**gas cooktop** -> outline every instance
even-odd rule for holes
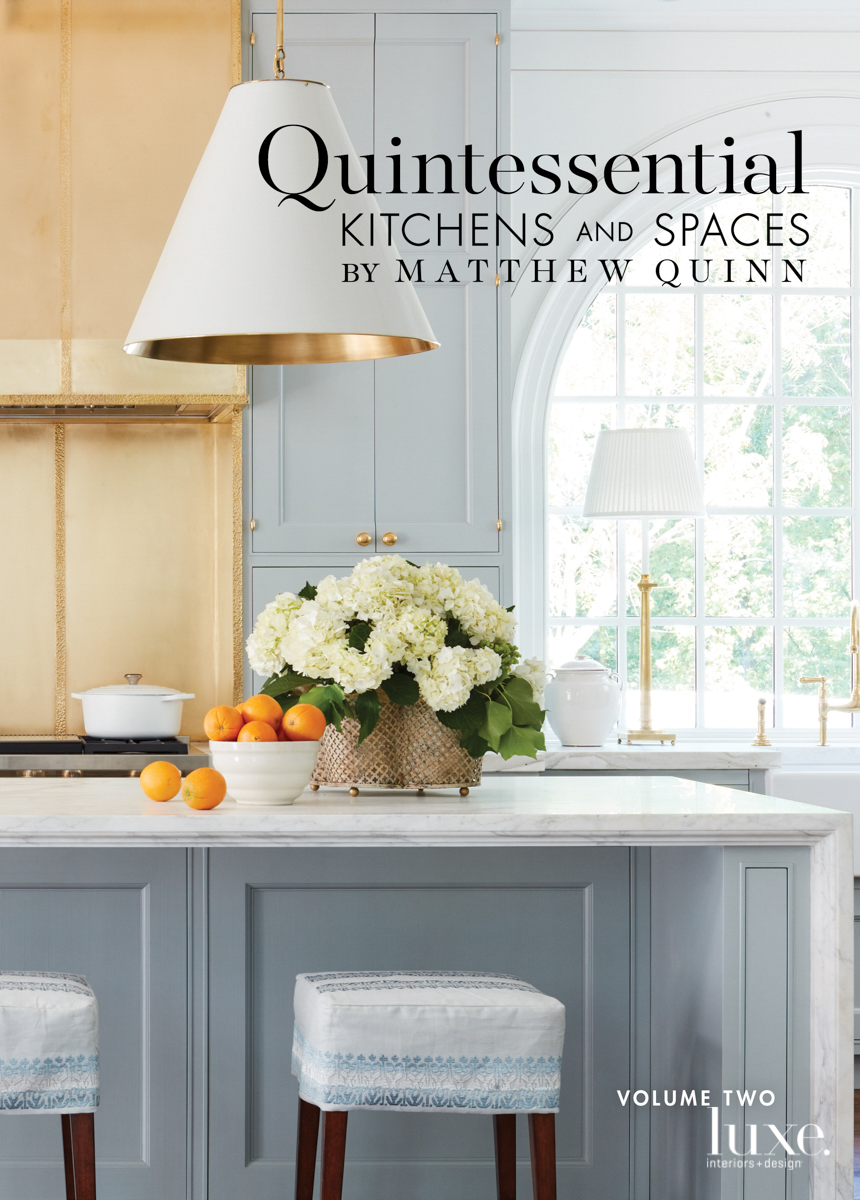
[[[113,739],[97,738],[83,735],[68,737],[0,737],[0,757],[7,755],[129,754],[188,755],[189,737],[134,739]]]
[[[60,776],[73,777],[94,775],[103,776],[120,776],[137,775],[148,763],[167,757],[185,773],[198,767],[208,765],[210,756],[192,751],[187,736],[159,739],[103,739],[84,735],[61,737],[29,736],[0,736],[0,776]]]

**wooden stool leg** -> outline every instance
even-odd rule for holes
[[[516,1200],[516,1114],[494,1114],[494,1132],[497,1196],[498,1200]]]
[[[534,1200],[556,1200],[555,1113],[531,1113],[529,1117],[529,1132]]]
[[[322,1171],[320,1200],[342,1200],[342,1193],[348,1111],[326,1111],[323,1116],[322,1153]]]
[[[75,1189],[73,1159],[71,1125],[71,1118],[69,1114],[62,1114],[61,1118],[66,1196],[66,1200],[75,1200]]]
[[[94,1129],[94,1113],[86,1114],[62,1114],[62,1127],[66,1192],[67,1200],[96,1200]]]
[[[295,1200],[313,1200],[316,1156],[320,1118],[320,1108],[300,1098],[298,1110],[296,1160]]]

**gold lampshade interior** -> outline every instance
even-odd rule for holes
[[[124,348],[127,353],[153,359],[198,363],[247,365],[312,364],[370,360],[414,354],[438,348],[440,343],[416,338],[374,334],[332,333],[309,333],[248,334],[220,335],[152,340],[126,344]]]

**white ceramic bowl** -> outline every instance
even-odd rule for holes
[[[308,784],[316,763],[320,745],[319,741],[253,742],[209,741],[211,766],[224,776],[228,794],[240,805],[266,806],[292,804]]]

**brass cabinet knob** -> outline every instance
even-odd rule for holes
[[[387,532],[382,537],[382,542],[387,546],[392,546],[396,544],[398,539],[396,534],[392,532]]]
[[[366,532],[361,532],[356,537],[356,541],[358,545],[364,547],[370,544],[372,538],[370,534]]]

